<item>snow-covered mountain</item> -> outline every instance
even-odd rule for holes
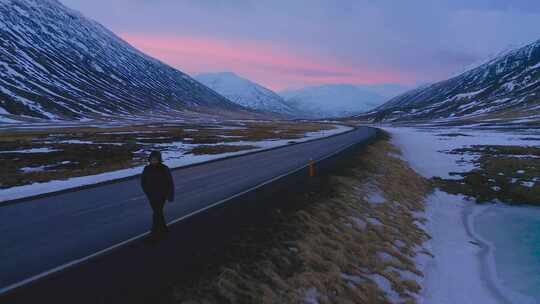
[[[352,115],[370,110],[381,104],[385,99],[384,97],[368,90],[357,86],[345,84],[328,84],[326,85],[314,86],[296,90],[288,90],[280,93],[285,99],[288,104],[298,109],[312,117],[336,117]]]
[[[99,24],[66,7],[56,0],[0,0],[0,116],[7,114],[22,115],[45,119],[79,119],[89,117],[117,116],[139,114],[147,111],[170,112],[175,110],[212,108],[231,110],[237,110],[241,108],[185,74],[140,52]]]
[[[392,99],[366,116],[375,121],[395,121],[444,120],[462,118],[471,118],[490,115],[511,115],[515,117],[526,116],[532,113],[540,113],[540,40],[526,46],[506,52],[474,68],[469,69],[461,74],[447,80],[415,89]]]
[[[199,81],[234,102],[240,105],[248,108],[257,110],[292,115],[297,111],[286,104],[282,97],[271,90],[249,80],[241,77],[231,72],[223,72],[219,73],[208,73],[196,75],[195,79]]]
[[[385,83],[380,84],[362,85],[357,85],[357,87],[376,94],[383,96],[387,100],[397,96],[408,91],[414,87],[400,84]]]

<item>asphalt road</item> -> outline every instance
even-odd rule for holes
[[[148,232],[151,225],[151,210],[136,178],[120,182],[18,203],[0,207],[0,294],[44,276],[79,263],[111,248],[141,237]],[[173,172],[176,190],[176,201],[166,205],[165,210],[167,222],[178,221],[200,211],[222,202],[231,197],[255,187],[272,179],[305,166],[310,159],[316,160],[325,158],[353,144],[363,142],[375,135],[375,129],[361,127],[353,131],[323,139],[199,165],[175,170]]]

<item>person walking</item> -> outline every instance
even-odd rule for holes
[[[152,151],[148,159],[149,164],[144,168],[141,179],[141,186],[149,201],[153,212],[152,236],[155,241],[160,236],[169,231],[168,230],[164,217],[163,209],[166,201],[172,202],[174,199],[174,184],[172,176],[168,167],[162,163],[161,153],[158,151]]]

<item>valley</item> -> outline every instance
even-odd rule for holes
[[[209,3],[193,1],[164,1],[0,0],[0,232],[0,301],[12,297],[25,304],[40,301],[60,303],[302,303],[306,304],[347,303],[499,303],[540,304],[540,44],[534,9],[482,3],[425,6],[428,2],[385,5],[359,2],[319,3],[293,1],[282,7],[271,1]],[[465,68],[461,68],[519,38],[527,41]],[[500,25],[481,18],[509,11],[513,14]],[[146,166],[163,173],[157,178],[139,178]],[[140,182],[153,184],[161,193],[152,197]],[[458,10],[446,18],[438,9]],[[163,159],[149,156],[158,150]]]

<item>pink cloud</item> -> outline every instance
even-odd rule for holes
[[[400,82],[406,82],[408,77],[391,71],[382,71],[368,68],[353,68],[320,56],[292,51],[284,46],[269,43],[239,40],[223,40],[193,37],[163,36],[125,33],[120,35],[123,39],[144,52],[190,74],[205,72],[228,71],[233,71],[273,89],[278,90],[289,87],[295,87],[328,83],[345,83],[358,84]]]

